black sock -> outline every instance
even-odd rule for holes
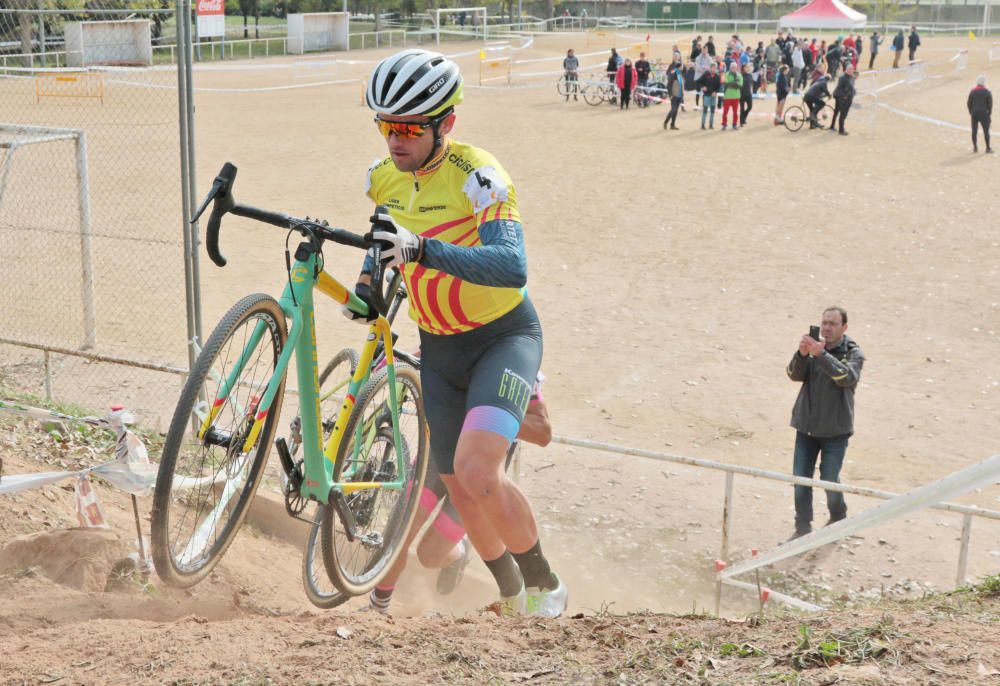
[[[484,561],[487,567],[493,575],[498,585],[502,597],[511,597],[519,594],[524,583],[521,572],[509,550],[505,551],[499,558],[489,561]]]
[[[549,564],[542,553],[539,539],[527,552],[512,555],[523,575],[525,585],[529,587],[535,587],[545,590],[555,589],[558,585],[558,581],[551,571]]]

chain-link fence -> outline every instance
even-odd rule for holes
[[[0,265],[0,341],[0,389],[52,397],[96,409],[119,402],[143,414],[161,415],[160,398],[175,396],[177,384],[163,375],[62,354],[42,352],[41,348],[88,351],[103,356],[186,369],[186,310],[177,67],[154,67],[153,47],[175,39],[173,0],[90,0],[85,4],[71,0],[15,0],[0,5]]]

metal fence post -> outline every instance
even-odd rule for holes
[[[730,471],[726,471],[724,504],[720,551],[720,560],[726,563],[729,553],[729,537],[731,529],[733,505],[733,490],[734,474]],[[721,607],[722,581],[720,578],[716,583],[715,610],[715,615],[720,617]]]
[[[972,521],[972,515],[968,513],[963,515],[963,519],[960,550],[956,583],[956,587],[960,587],[966,584],[966,572]]]
[[[88,176],[86,134],[81,130],[76,137],[76,169],[78,184],[78,203],[79,207],[82,271],[82,291],[85,339],[83,345],[84,349],[92,348],[96,342],[96,320],[94,298],[94,278],[92,252],[91,214],[89,198],[89,180]]]

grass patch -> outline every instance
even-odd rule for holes
[[[800,624],[799,631],[800,638],[796,652],[792,657],[792,665],[794,669],[801,670],[816,667],[829,667],[839,664],[859,665],[869,660],[899,665],[898,651],[894,647],[892,641],[902,635],[895,629],[893,618],[884,614],[874,626],[866,627],[856,627],[840,632],[831,632],[819,638],[814,637],[810,628]]]

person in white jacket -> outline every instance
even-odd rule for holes
[[[796,43],[792,53],[792,78],[791,82],[793,87],[793,93],[797,94],[799,87],[800,77],[805,66],[801,43]]]

